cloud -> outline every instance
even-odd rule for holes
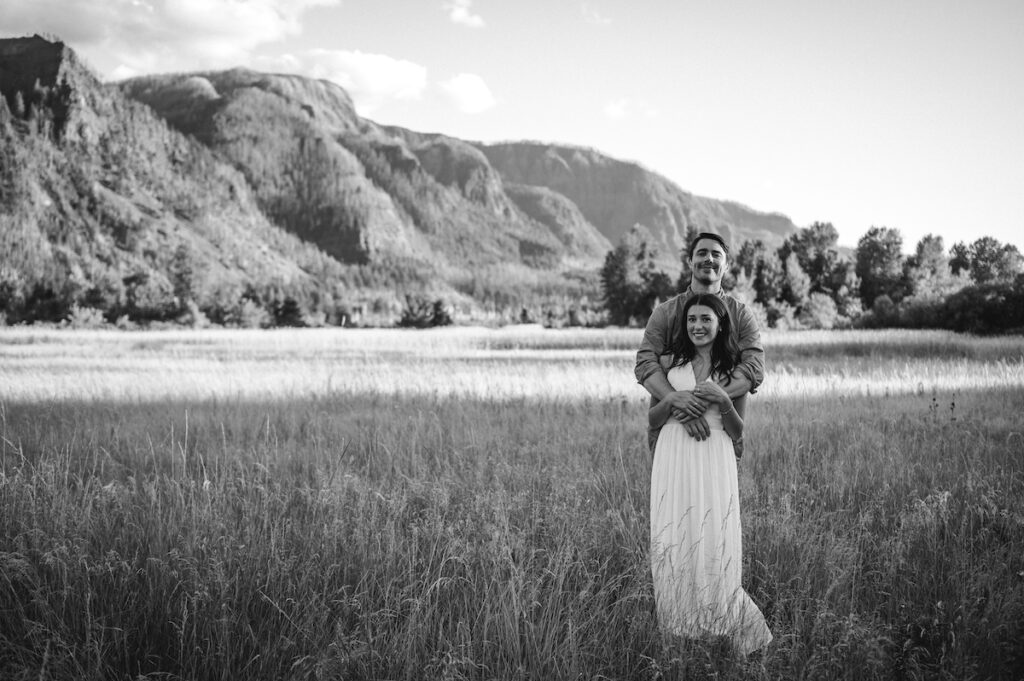
[[[389,100],[401,100],[420,99],[428,84],[427,69],[419,64],[385,55],[350,51],[314,49],[295,55],[291,54],[272,58],[261,58],[254,61],[254,67],[260,70],[288,72],[332,81],[344,88],[352,98],[360,115],[369,115]]]
[[[337,5],[341,0],[102,0],[32,0],[32,2],[0,2],[0,24],[8,35],[29,34],[40,31],[56,35],[84,55],[99,54],[116,66],[108,67],[112,73],[121,74],[231,67],[246,63],[255,47],[301,33],[301,17],[311,7]]]
[[[442,91],[446,93],[460,111],[469,114],[476,114],[492,108],[496,104],[496,100],[490,89],[482,78],[476,74],[461,73],[440,84]]]
[[[613,120],[619,120],[627,118],[635,118],[640,117],[646,119],[653,119],[660,116],[660,111],[654,106],[645,100],[641,99],[636,100],[628,98],[619,98],[605,103],[604,112],[607,117]]]
[[[477,14],[471,14],[470,10],[473,0],[452,0],[449,2],[445,2],[443,7],[449,14],[450,20],[454,23],[474,28],[482,28],[485,24],[483,18]]]

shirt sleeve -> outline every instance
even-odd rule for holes
[[[658,359],[666,350],[669,327],[669,314],[670,302],[664,302],[656,307],[647,323],[642,341],[636,354],[635,377],[641,385],[654,373],[663,371]]]
[[[754,393],[764,380],[765,354],[758,324],[753,314],[746,305],[738,304],[736,309],[735,320],[737,336],[737,341],[740,351],[740,362],[735,369],[741,373],[750,381],[751,386],[750,393]]]

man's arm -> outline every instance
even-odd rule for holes
[[[661,401],[667,398],[677,409],[692,410],[696,418],[702,415],[707,405],[706,401],[694,397],[690,391],[677,392],[667,380],[666,372],[660,361],[668,347],[668,338],[672,325],[669,313],[670,304],[664,303],[655,308],[645,328],[645,332],[636,356],[635,377],[656,400]]]
[[[765,355],[757,320],[747,306],[737,302],[732,319],[735,330],[735,337],[740,350],[740,361],[732,373],[730,383],[725,388],[730,397],[735,398],[748,392],[754,393],[764,380]]]
[[[660,400],[672,390],[665,377],[665,373],[659,361],[659,357],[664,353],[668,344],[669,324],[668,303],[663,303],[655,307],[646,325],[643,337],[636,355],[635,368],[635,376],[638,383],[645,386],[653,396]],[[660,375],[662,382],[656,382],[650,387],[646,386],[650,376]]]

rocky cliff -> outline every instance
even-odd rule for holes
[[[0,301],[9,319],[60,318],[74,305],[92,306],[111,315],[162,318],[181,310],[183,296],[199,297],[214,307],[219,298],[238,300],[248,290],[255,297],[328,291],[327,280],[339,276],[339,268],[317,250],[272,225],[258,207],[244,177],[196,141],[171,129],[148,107],[123,97],[118,90],[104,85],[64,45],[37,38],[0,41],[0,166],[4,180],[0,189]],[[187,277],[174,275],[175,266],[188,268]]]

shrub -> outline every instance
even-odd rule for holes
[[[260,328],[266,328],[271,326],[271,319],[270,315],[264,308],[254,301],[248,298],[244,298],[235,308],[231,310],[227,316],[226,321],[228,325],[243,328],[255,329]]]
[[[450,313],[442,300],[438,299],[430,302],[423,298],[418,296],[407,295],[405,305],[402,311],[398,326],[406,328],[425,328],[452,325],[452,320]]]
[[[279,305],[275,305],[273,319],[275,326],[288,327],[302,327],[306,326],[303,312],[295,298],[291,297],[286,297]]]
[[[102,310],[90,307],[84,307],[74,304],[71,309],[66,320],[67,325],[73,329],[97,329],[106,326],[106,322]]]
[[[795,318],[795,308],[787,302],[778,300],[772,302],[767,309],[767,317],[769,325],[773,328],[783,330],[797,329],[802,328],[800,323]]]
[[[1000,283],[969,286],[947,298],[943,310],[947,328],[954,330],[982,334],[1002,333],[1024,329],[1024,277],[1019,277],[1013,284]]]
[[[815,292],[810,295],[799,316],[799,323],[809,329],[833,329],[839,317],[835,301],[829,295],[819,292]]]
[[[922,292],[901,301],[898,312],[898,322],[901,327],[908,328],[941,328],[945,326],[944,312],[945,308],[945,301],[939,296],[932,293]]]

